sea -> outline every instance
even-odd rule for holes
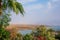
[[[33,31],[31,30],[19,30],[18,32],[22,34],[23,35],[29,34]],[[51,26],[53,27],[49,27],[56,31],[60,31],[60,26]]]

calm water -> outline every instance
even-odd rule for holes
[[[52,29],[57,30],[55,31],[60,31],[60,26],[53,26]]]
[[[19,30],[19,32],[23,35],[28,34],[26,33],[31,33],[33,31],[31,30]],[[51,28],[57,31],[59,31],[60,30],[60,26],[55,26],[51,27]]]
[[[27,34],[32,32],[32,30],[20,30],[19,32],[23,35]]]

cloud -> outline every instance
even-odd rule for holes
[[[49,0],[46,5],[46,9],[45,12],[48,13],[52,11],[57,7],[58,7],[59,4],[60,6],[60,0]]]
[[[34,4],[30,5],[24,6],[25,10],[29,12],[37,10],[43,8],[43,5],[41,4]]]
[[[60,1],[59,0],[49,0],[49,1],[42,3],[39,2],[39,3],[36,2],[36,3],[34,3],[36,0],[19,0],[19,2],[20,2],[26,5],[23,5],[24,6],[25,12],[26,13],[24,17],[22,17],[18,15],[18,17],[16,17],[14,14],[15,17],[12,17],[12,21],[13,23],[22,23],[23,24],[23,23],[27,23],[27,24],[50,24],[50,25],[53,25],[54,24],[54,25],[59,25],[60,24],[60,21],[59,22],[60,18],[59,17],[60,17]],[[30,4],[32,2],[33,4]],[[27,4],[29,4],[27,5]],[[16,19],[15,19],[16,18]],[[14,21],[15,20],[15,21]]]
[[[60,0],[49,0],[53,2],[58,2]]]
[[[17,1],[22,3],[23,4],[27,4],[28,3],[38,1],[36,0],[17,0]]]
[[[52,7],[52,6],[51,2],[48,2],[47,6],[48,4],[48,9],[51,9]]]
[[[49,0],[49,2],[53,5],[51,6],[56,7],[60,2],[60,0]]]

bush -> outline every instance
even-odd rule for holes
[[[43,25],[39,26],[36,30],[35,35],[35,37],[40,38],[40,40],[42,39],[41,37],[45,38],[43,39],[45,40],[55,40],[55,37],[54,30],[50,29],[48,29]]]
[[[10,36],[10,32],[6,30],[3,28],[1,28],[0,31],[0,40],[9,40]]]
[[[0,17],[0,40],[9,40],[10,36],[10,32],[4,29],[9,25],[10,18],[9,14],[10,16],[10,14],[3,13]]]
[[[11,21],[10,14],[3,13],[0,17],[0,28],[3,27],[4,28],[8,26],[10,21]]]

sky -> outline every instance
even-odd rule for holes
[[[51,25],[60,25],[60,0],[16,0],[19,2],[23,5],[25,12],[23,17],[21,14],[16,15],[16,14],[13,13],[15,12],[10,12],[12,13],[11,18],[12,18],[10,23],[15,24],[38,24]]]

